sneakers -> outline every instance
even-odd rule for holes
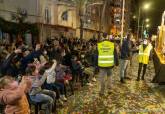
[[[145,80],[143,75],[141,80],[145,81],[143,80]]]
[[[97,81],[95,77],[93,77],[92,81],[95,82]]]
[[[129,77],[124,77],[124,79],[131,80],[131,78]]]
[[[66,99],[65,95],[61,95],[60,98],[61,100],[66,101],[67,101],[67,97]]]
[[[140,81],[140,77],[137,77],[136,81]]]
[[[112,90],[108,90],[108,94],[112,94],[113,93]]]
[[[136,81],[140,81],[140,77],[138,76],[136,80]],[[143,75],[141,79],[142,80],[144,81],[145,80]]]
[[[58,98],[57,103],[58,104],[61,106],[63,106],[63,102],[60,98],[59,100]]]
[[[122,77],[120,81],[120,82],[124,84],[125,83],[126,83]]]
[[[105,94],[101,92],[99,94],[100,98],[101,97],[105,96]]]
[[[87,86],[93,86],[93,84],[89,83],[87,83]]]

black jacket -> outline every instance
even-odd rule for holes
[[[129,60],[131,56],[131,44],[130,40],[124,39],[124,40],[121,47],[121,59]]]
[[[8,58],[3,61],[2,66],[2,75],[9,75],[14,77],[18,75],[19,69],[16,69],[18,68],[14,65],[16,64],[13,64],[13,60],[17,55],[17,54],[13,52]]]

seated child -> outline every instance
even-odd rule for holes
[[[78,60],[76,56],[73,56],[72,61],[71,59],[72,64],[71,68],[73,76],[73,79],[74,83],[79,81],[80,79],[82,87],[83,85],[83,70],[84,68],[81,62],[79,61]]]
[[[56,60],[53,60],[53,62],[48,62],[50,63],[45,64],[45,69],[46,69],[43,75],[44,75],[48,78],[46,78],[46,82],[44,86],[45,86],[46,89],[56,91],[57,93],[59,90],[61,95],[59,96],[62,100],[67,101],[67,99],[64,94],[64,85],[61,83],[56,82],[56,74],[55,69],[57,64]]]
[[[26,69],[27,76],[28,74],[32,81],[32,88],[29,94],[32,101],[39,103],[43,103],[45,111],[45,114],[50,114],[54,105],[56,94],[55,92],[48,90],[43,90],[41,87],[44,83],[46,79],[46,76],[36,76],[35,74],[36,68],[35,66],[31,66]],[[42,69],[39,71],[42,72]]]
[[[68,67],[60,64],[59,63],[56,67],[55,72],[56,70],[56,82],[58,82],[64,84],[65,90],[65,96],[66,94],[67,89],[66,91],[67,86],[70,86],[70,88],[73,95],[73,87],[71,82],[70,81],[72,80],[72,76],[70,72],[69,74],[69,69],[67,68]]]
[[[22,79],[20,83],[20,84],[12,78],[9,76],[5,76],[1,78],[0,79],[0,103],[6,105],[5,112],[5,114],[30,114],[30,111],[28,101],[26,97],[26,92],[28,92],[28,91],[31,87],[31,83],[30,79],[29,79],[26,77],[22,77]]]
[[[71,74],[70,76],[68,73],[66,73],[68,70],[67,66],[66,66],[59,64],[56,66],[55,73],[56,71],[56,81],[59,82],[63,83],[64,84],[69,84],[69,81],[72,80]]]

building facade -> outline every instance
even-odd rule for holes
[[[40,20],[40,26],[41,30],[40,35],[43,41],[48,38],[57,38],[63,36],[68,38],[73,37],[75,36],[76,32],[76,21],[77,23],[76,16],[76,10],[73,4],[65,1],[51,0],[48,2],[47,0],[43,0],[40,4],[40,14],[44,15],[42,20]]]
[[[28,17],[25,21],[33,23],[37,22],[37,19],[39,15],[38,16],[37,4],[37,0],[1,0],[0,3],[0,17],[1,17],[8,21],[15,21],[13,20],[12,19],[12,14],[16,14],[18,9],[22,9],[21,10],[28,13]]]
[[[123,4],[123,0],[113,0],[112,5],[111,3],[112,9],[111,17],[112,19],[111,25],[112,23],[111,32],[112,34],[116,35],[120,35],[121,33],[122,16],[122,10]],[[132,0],[125,0],[125,9],[124,24],[124,33],[125,33],[129,32],[130,28],[131,11],[131,7],[130,7],[132,2],[130,1]]]
[[[71,37],[75,36],[76,32],[76,11],[75,7],[71,4],[68,3],[70,2],[55,0],[1,0],[0,3],[0,17],[8,21],[13,22],[17,22],[14,20],[12,20],[12,16],[13,14],[17,14],[18,9],[22,9],[20,10],[27,13],[27,17],[25,20],[25,22],[32,23],[37,23],[39,27],[40,30],[39,39],[42,42],[46,40],[48,38],[58,37],[62,35],[66,36],[67,37]]]
[[[0,0],[0,17],[1,17],[8,21],[14,22],[16,20],[12,20],[11,16],[12,14],[16,14],[18,9],[20,9],[24,12],[27,12],[27,17],[25,21],[26,22],[33,23],[37,23],[40,30],[39,36],[38,36],[41,42],[45,41],[48,38],[52,38],[59,37],[63,36],[69,38],[76,37],[80,38],[80,18],[83,18],[83,38],[86,39],[92,38],[98,36],[99,32],[106,32],[110,34],[111,33],[119,36],[121,29],[122,7],[122,1],[124,0],[110,0],[106,3],[105,7],[105,11],[103,11],[105,1],[103,0],[96,0],[95,2],[98,3],[102,2],[102,4],[90,5],[94,3],[90,3],[86,4],[85,9],[85,13],[83,17],[79,15],[79,11],[76,6],[76,4],[74,4],[72,0]],[[131,0],[126,0],[125,10],[124,27],[125,32],[129,31],[130,21],[130,8]]]
[[[18,23],[18,20],[12,17],[18,16],[17,17],[21,16],[17,13],[19,12],[23,14],[27,14],[27,18],[23,21],[26,23],[35,23],[39,20],[37,19],[40,18],[38,14],[37,5],[37,1],[35,0],[1,0],[0,3],[0,18],[1,18],[7,21],[8,22],[14,23]],[[11,35],[12,34],[2,32],[3,35],[2,36],[4,41],[9,43],[9,42],[17,40],[17,36],[13,34]],[[28,41],[32,42],[32,35],[28,34],[26,35],[25,36],[25,40]],[[5,25],[3,26],[7,26],[9,25]],[[19,28],[14,28],[17,29]],[[26,40],[27,39],[29,40]]]

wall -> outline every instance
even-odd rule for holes
[[[0,2],[0,16],[9,21],[11,21],[11,15],[12,13],[16,13],[18,8],[24,9],[27,10],[29,16],[28,17],[26,21],[31,22],[33,23],[37,21],[37,17],[35,16],[37,16],[37,12],[36,8],[37,2],[36,0],[5,0],[2,2]]]
[[[65,4],[63,4],[59,2],[59,4],[58,2],[55,6],[55,12],[53,13],[56,13],[56,17],[58,18],[54,18],[55,20],[55,24],[58,25],[69,27],[74,28],[76,28],[76,20],[77,22],[76,17],[76,11],[75,7],[71,6],[68,6],[70,5],[63,3]],[[68,20],[63,20],[62,17],[63,12],[64,12],[67,11],[68,13]]]

